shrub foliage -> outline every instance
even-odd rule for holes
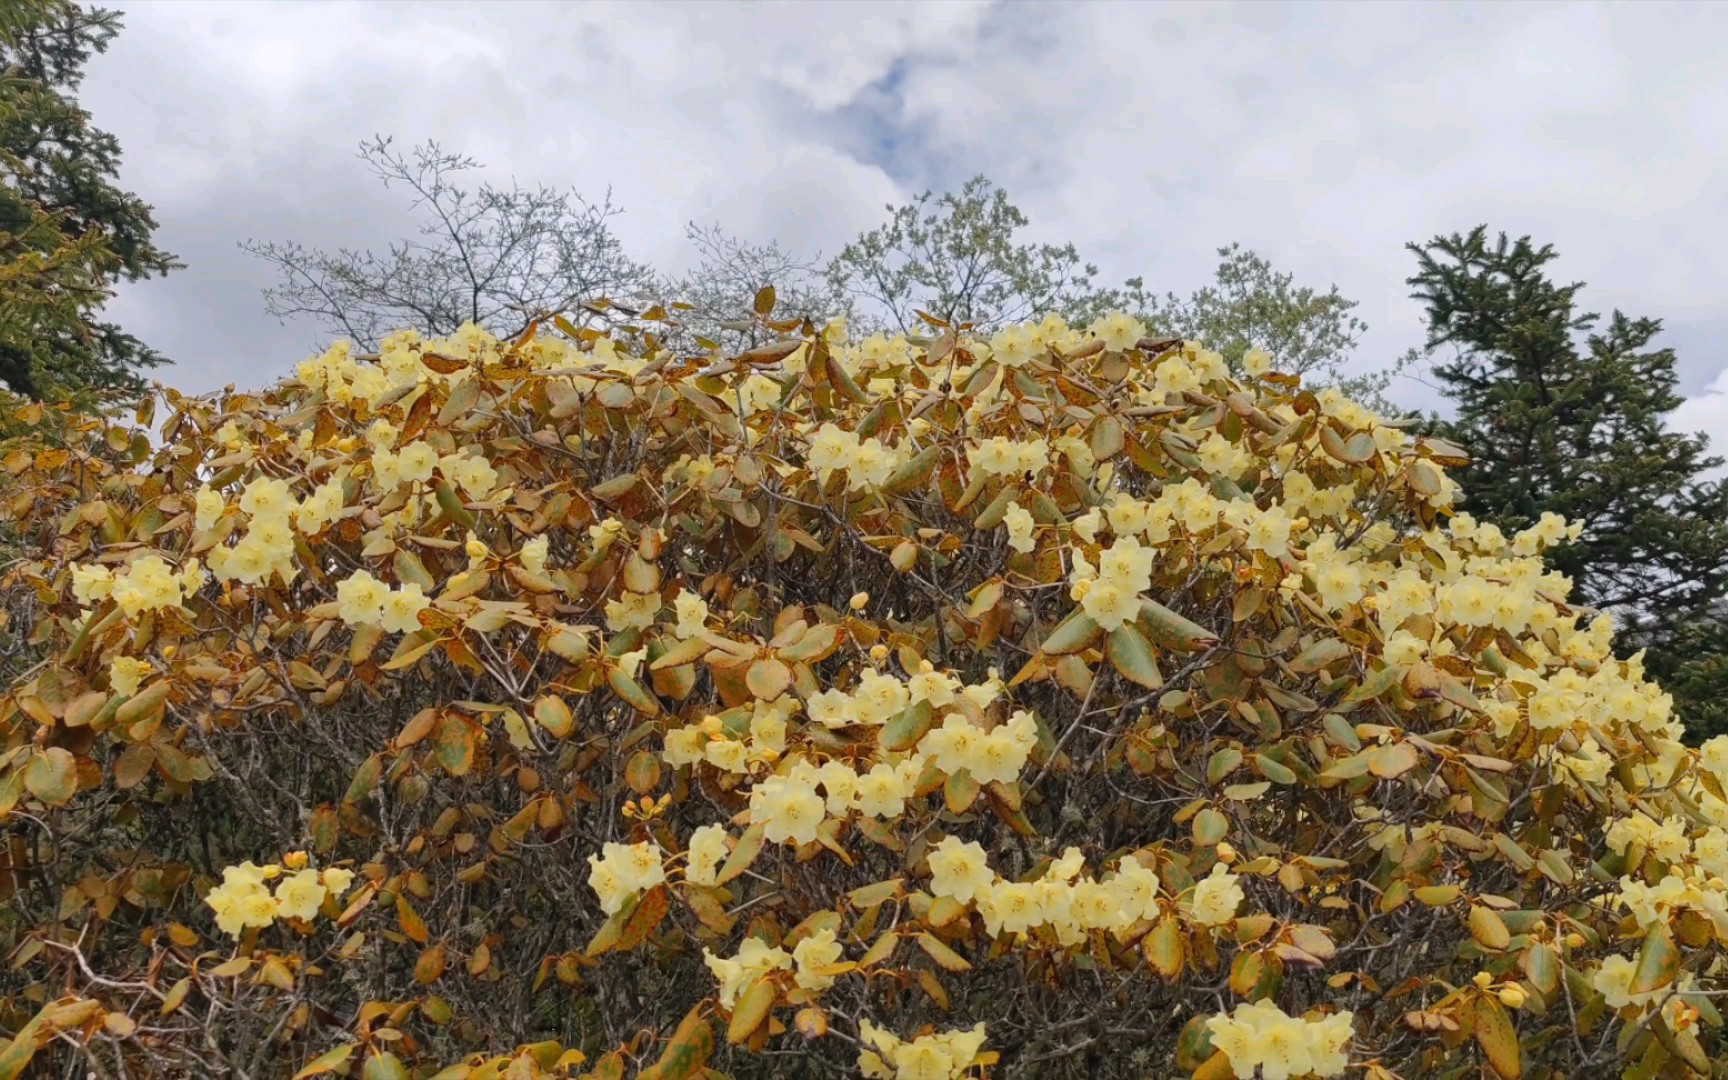
[[[766,290],[756,316],[781,339],[737,356],[662,349],[656,311],[609,337],[555,320],[502,343],[470,327],[438,341],[399,331],[365,357],[339,344],[272,388],[195,399],[164,390],[132,421],[68,418],[60,444],[6,453],[5,517],[25,549],[4,580],[15,676],[0,708],[6,945],[0,1076],[35,1068],[113,1076],[771,1077],[1458,1076],[1708,1075],[1717,1044],[1718,947],[1728,936],[1728,742],[1683,748],[1669,702],[1540,558],[1569,528],[1552,515],[1514,537],[1451,512],[1457,449],[1389,426],[1336,392],[1310,393],[1261,352],[1225,360],[1113,314],[1080,331],[1053,319],[981,335],[931,319],[927,336],[848,342],[843,326],[775,321]]]

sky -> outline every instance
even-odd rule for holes
[[[1404,282],[1414,267],[1404,243],[1483,224],[1557,248],[1556,276],[1588,282],[1583,306],[1663,319],[1687,400],[1672,419],[1728,448],[1728,66],[1719,62],[1728,4],[1511,4],[1038,2],[986,0],[624,4],[111,0],[125,15],[122,35],[91,63],[80,99],[126,152],[121,181],[157,208],[159,242],[189,268],[124,290],[109,314],[178,363],[161,378],[191,392],[266,383],[315,350],[324,334],[311,322],[281,325],[262,308],[273,269],[237,246],[244,239],[375,250],[416,230],[407,197],[381,185],[355,151],[377,133],[406,149],[429,138],[486,164],[479,180],[569,188],[625,209],[613,223],[629,254],[673,273],[692,264],[684,223],[719,224],[745,239],[826,256],[923,190],[950,191],[978,172],[1001,184],[1031,220],[1028,239],[1072,243],[1113,282],[1138,274],[1155,290],[1188,293],[1211,277],[1220,245],[1238,241],[1318,289],[1335,283],[1368,324],[1357,366],[1378,367],[1423,341],[1421,313]],[[1411,408],[1441,404],[1419,377],[1395,384],[1391,396]]]

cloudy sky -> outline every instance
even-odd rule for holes
[[[1403,283],[1413,267],[1403,243],[1482,223],[1556,245],[1561,276],[1589,282],[1588,306],[1662,318],[1690,399],[1676,420],[1728,444],[1728,67],[1719,62],[1728,6],[1697,4],[1228,4],[970,2],[765,4],[320,2],[118,0],[127,29],[90,68],[82,99],[127,152],[122,180],[158,208],[161,242],[190,268],[122,294],[112,313],[179,363],[165,378],[192,391],[259,383],[288,370],[321,336],[313,324],[279,326],[261,307],[271,269],[238,249],[239,240],[297,240],[313,247],[380,247],[414,229],[404,196],[382,187],[355,153],[360,140],[386,133],[405,148],[428,138],[487,163],[484,180],[565,186],[624,207],[616,229],[633,256],[674,271],[690,262],[682,225],[692,219],[802,252],[828,254],[919,191],[951,189],[979,171],[1003,185],[1031,219],[1034,239],[1073,242],[1112,279],[1142,274],[1153,287],[1186,293],[1209,277],[1219,245],[1238,240],[1318,288],[1335,282],[1370,325],[1359,361],[1378,365],[1421,341],[1420,314]],[[1393,389],[1405,404],[1433,405],[1430,389],[1413,380]]]

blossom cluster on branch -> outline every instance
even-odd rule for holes
[[[1335,392],[1311,393],[1263,352],[1241,357],[1241,379],[1201,343],[1153,339],[1125,314],[1071,328],[1055,317],[982,335],[932,319],[925,336],[849,341],[844,325],[765,321],[782,339],[735,356],[663,348],[657,309],[607,336],[557,320],[505,342],[469,327],[443,340],[396,332],[371,356],[339,343],[272,387],[193,398],[165,390],[133,419],[77,419],[70,443],[7,452],[2,517],[24,549],[7,574],[8,622],[38,656],[0,699],[0,812],[15,843],[0,882],[20,914],[5,1008],[55,1010],[7,1053],[125,1061],[128,1074],[535,1076],[775,1076],[789,1053],[873,1077],[1450,1075],[1709,1075],[1728,922],[1728,739],[1690,750],[1638,657],[1616,657],[1610,617],[1578,608],[1542,556],[1577,533],[1557,517],[1511,537],[1454,510],[1457,449],[1390,424]]]

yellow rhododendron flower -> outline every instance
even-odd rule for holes
[[[983,890],[988,888],[994,879],[982,846],[975,841],[963,843],[953,836],[947,836],[930,851],[928,858],[932,875],[931,890],[934,895],[949,897],[961,903],[969,903]]]
[[[843,950],[832,929],[822,928],[798,943],[792,952],[796,968],[795,980],[798,986],[810,991],[823,991],[834,984],[836,976],[823,972],[825,968],[835,965],[842,955]]]
[[[708,606],[700,595],[687,589],[680,592],[674,600],[677,621],[674,632],[679,638],[691,638],[700,634],[705,628],[709,613]]]
[[[316,915],[326,893],[326,889],[317,871],[309,869],[303,869],[277,883],[275,896],[278,913],[281,917],[309,920]]]
[[[1114,351],[1126,351],[1137,347],[1140,340],[1146,336],[1145,326],[1137,319],[1120,311],[1113,311],[1095,320],[1087,329],[1090,334],[1104,342],[1106,349]]]
[[[153,670],[148,661],[126,656],[116,656],[111,660],[109,669],[110,687],[113,692],[123,698],[128,698],[137,694],[142,678]]]
[[[665,880],[662,851],[651,841],[628,845],[612,842],[604,843],[600,856],[590,855],[587,860],[590,868],[589,884],[599,898],[602,911],[609,915],[617,913],[631,897],[658,885]]]
[[[373,577],[368,571],[361,568],[337,584],[336,591],[340,618],[349,626],[380,625],[391,591],[387,585]]]
[[[199,488],[195,500],[195,527],[201,530],[208,530],[213,527],[226,510],[226,502],[220,493],[206,485]]]
[[[1035,545],[1033,534],[1035,523],[1031,513],[1012,501],[1004,514],[1003,523],[1008,531],[1009,537],[1008,544],[1013,550],[1023,553],[1030,553]]]
[[[1263,1000],[1239,1006],[1233,1015],[1217,1015],[1207,1020],[1213,1047],[1226,1055],[1234,1075],[1243,1080],[1257,1076],[1265,1080],[1289,1080],[1294,1077],[1327,1077],[1343,1075],[1348,1063],[1344,1050],[1352,1034],[1353,1013],[1336,1013],[1316,1022],[1288,1016],[1270,1001]]]
[[[727,854],[727,832],[723,825],[709,824],[700,827],[693,832],[689,843],[685,877],[690,882],[702,885],[712,885],[716,883],[716,870]]]
[[[542,534],[523,544],[518,553],[518,559],[524,569],[534,574],[541,574],[544,570],[549,548],[549,540]]]
[[[390,592],[383,601],[379,623],[385,631],[393,633],[411,633],[420,629],[419,614],[429,606],[430,602],[417,583],[407,582]]]
[[[1230,872],[1223,863],[1214,865],[1210,874],[1196,882],[1189,907],[1196,922],[1207,926],[1220,926],[1233,920],[1245,897],[1237,875]]]

